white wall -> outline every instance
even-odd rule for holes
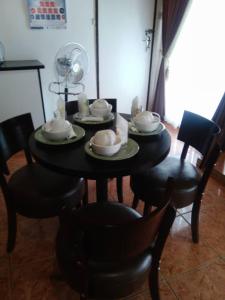
[[[154,0],[125,0],[121,1],[101,0],[99,5],[100,64],[100,97],[114,97],[118,99],[118,109],[122,112],[129,112],[132,99],[137,95],[145,107],[149,59],[149,52],[145,52],[144,35],[144,29],[152,28]],[[47,29],[37,30],[29,28],[27,5],[27,0],[0,0],[0,39],[6,47],[6,60],[22,60],[37,59],[46,66],[41,71],[42,83],[45,109],[47,120],[51,118],[56,106],[57,95],[48,92],[48,84],[55,80],[54,63],[55,54],[60,47],[69,41],[78,42],[86,48],[90,59],[89,73],[86,79],[86,93],[89,98],[96,98],[95,40],[95,29],[93,24],[94,14],[94,0],[66,0],[67,18],[67,29]],[[2,114],[7,117],[7,112],[17,113],[10,107],[16,104],[19,113],[26,112],[31,109],[30,99],[37,104],[33,108],[36,127],[43,121],[36,111],[41,112],[41,101],[36,72],[19,71],[9,72],[0,72],[0,121]],[[142,30],[135,37],[131,30],[133,25]],[[7,103],[7,110],[3,107],[3,98]],[[131,44],[140,46],[138,50],[132,48]],[[134,60],[131,56],[130,49],[133,49]],[[123,54],[119,65],[117,58]],[[18,105],[24,99],[25,105]],[[142,57],[142,63],[136,61]],[[143,11],[143,5],[138,3],[146,3]],[[116,51],[118,55],[114,56]]]
[[[27,4],[27,0],[0,0],[0,39],[6,47],[6,60],[24,60],[37,59],[46,66],[41,71],[44,101],[47,120],[50,119],[55,108],[55,103],[57,99],[57,95],[53,94],[48,91],[48,84],[56,79],[53,66],[55,54],[60,47],[69,41],[80,43],[85,47],[88,53],[90,61],[90,70],[86,80],[86,92],[89,98],[96,98],[96,92],[95,59],[95,41],[93,20],[94,16],[94,0],[66,0],[67,18],[67,29],[44,29],[40,30],[30,29],[28,19]],[[20,86],[11,86],[13,80],[7,80],[6,86],[0,91],[0,111],[1,109],[1,100],[5,98],[10,89],[26,89],[26,86],[29,86],[29,90],[36,89],[33,100],[42,102],[40,96],[37,91],[38,87],[35,80],[30,80],[29,74],[25,81],[25,86],[21,87],[22,82],[19,81]],[[32,93],[24,94],[24,97],[31,97]],[[7,73],[7,77],[11,76]],[[2,76],[0,80],[4,77]]]
[[[0,74],[0,122],[12,117],[22,114],[30,112],[32,115],[32,117],[35,128],[39,126],[44,123],[44,119],[43,110],[39,88],[38,75],[36,70],[18,70],[16,71],[1,71]]]
[[[108,98],[118,98],[118,111],[126,113],[130,113],[131,109],[131,102],[136,95],[145,110],[146,105],[148,84],[150,57],[151,51],[149,48],[146,52],[145,34],[145,29],[152,29],[153,24],[154,6],[154,0],[99,0],[99,41],[100,63],[100,96]]]

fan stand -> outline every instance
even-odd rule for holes
[[[75,93],[71,92],[69,92],[69,88],[67,86],[65,87],[63,92],[60,92],[60,84],[62,84],[62,82],[51,82],[49,85],[49,91],[55,94],[60,95],[64,95],[65,102],[68,102],[68,95],[73,95],[75,96],[80,94],[80,92]],[[75,83],[74,86],[78,85],[82,87],[82,91],[83,93],[85,89],[85,85],[82,83]],[[52,87],[55,85],[59,86],[58,87],[58,91],[57,91]]]

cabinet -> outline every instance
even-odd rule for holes
[[[39,126],[45,122],[45,113],[42,90],[41,78],[40,69],[43,69],[45,67],[42,63],[37,60],[16,60],[14,61],[4,61],[0,66],[0,121],[3,121],[14,116],[24,113],[31,112],[35,127]]]

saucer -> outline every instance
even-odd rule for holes
[[[129,129],[128,131],[130,135],[141,136],[149,136],[156,135],[160,134],[164,129],[165,131],[165,125],[160,122],[157,128],[153,131],[148,132],[144,132],[138,131],[138,130],[133,123],[129,123]]]
[[[49,145],[64,145],[73,143],[78,141],[84,137],[85,135],[85,130],[79,126],[75,125],[72,125],[73,129],[76,134],[77,135],[71,138],[58,141],[53,141],[46,138],[42,133],[42,128],[37,129],[34,135],[34,137],[38,142]]]
[[[92,120],[82,120],[82,118],[79,113],[80,112],[78,112],[73,115],[73,120],[78,123],[88,125],[98,125],[108,123],[114,120],[114,115],[115,114],[111,113],[106,117],[102,118],[104,119],[100,121]],[[90,116],[91,118],[91,115]]]
[[[127,159],[131,158],[137,154],[139,150],[139,146],[136,141],[132,140],[134,139],[129,138],[127,144],[123,145],[118,152],[111,156],[105,156],[98,154],[94,152],[91,146],[90,141],[87,142],[84,147],[86,153],[90,156],[96,159],[107,161],[118,161]]]

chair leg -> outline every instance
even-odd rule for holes
[[[123,203],[123,178],[121,177],[117,177],[116,183],[117,185],[117,193],[118,199],[120,203]]]
[[[150,267],[152,268],[150,272],[149,281],[149,285],[151,297],[154,300],[160,300],[159,285],[159,281],[158,270],[157,265]]]
[[[199,216],[201,203],[201,199],[199,199],[193,203],[192,213],[191,218],[191,223],[192,239],[194,243],[198,243],[199,241]]]
[[[7,248],[7,252],[10,253],[14,250],[16,239],[17,225],[16,214],[15,210],[8,207],[7,208],[8,226],[8,235]]]
[[[132,206],[133,209],[136,209],[138,205],[139,201],[139,199],[135,194],[134,196]]]
[[[163,220],[160,226],[159,232],[152,254],[152,263],[150,272],[149,277],[149,287],[152,299],[156,300],[160,300],[159,285],[158,272],[159,268],[159,264],[164,247],[165,244],[172,225],[174,221],[176,216],[176,212],[174,208],[170,207],[168,207],[163,219]]]

